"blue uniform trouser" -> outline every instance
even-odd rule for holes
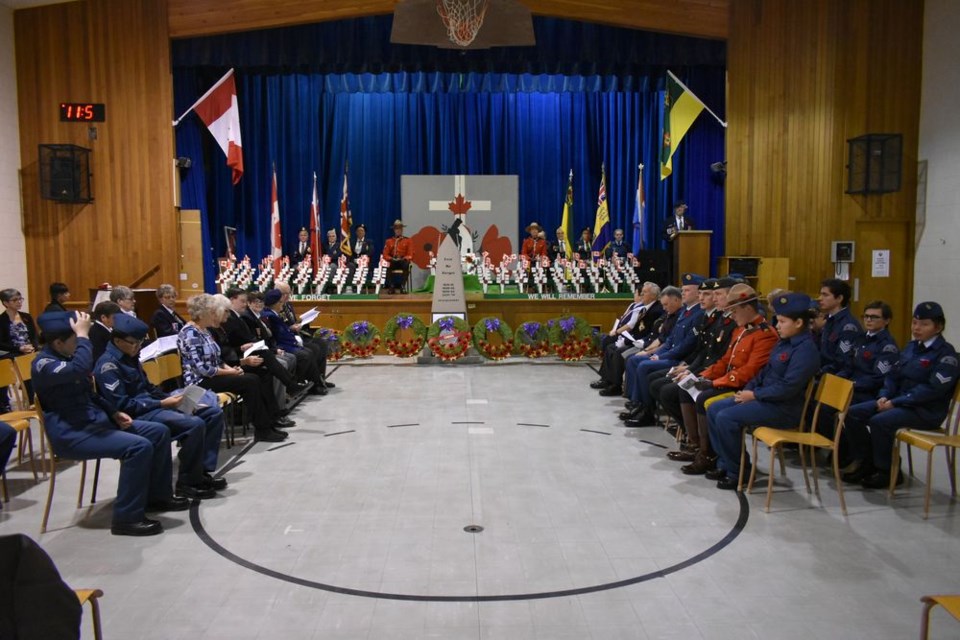
[[[16,437],[17,433],[10,425],[5,422],[0,421],[0,471],[5,469],[16,442]]]
[[[648,411],[653,409],[654,400],[650,388],[648,377],[650,374],[663,369],[668,369],[677,363],[672,360],[659,360],[643,359],[634,368],[634,376],[632,386],[628,387],[631,402],[642,404]]]
[[[735,477],[739,474],[741,435],[742,428],[761,425],[776,428],[795,428],[799,422],[802,406],[771,403],[756,400],[738,404],[733,397],[715,400],[707,410],[710,442],[718,457],[717,466],[726,472],[728,476]]]
[[[178,456],[180,462],[177,483],[193,486],[199,484],[202,478],[202,459],[205,442],[205,424],[203,420],[193,415],[186,415],[178,411],[161,408],[149,411],[137,417],[141,419],[162,424],[169,430],[171,438],[180,442],[180,450]]]
[[[106,457],[120,460],[121,464],[116,501],[114,505],[113,524],[140,522],[144,517],[146,502],[172,499],[170,437],[167,427],[159,423],[140,420],[134,420],[132,425],[125,430],[108,428],[85,431],[90,435],[79,442],[52,442],[54,449],[58,454],[71,459],[86,460]]]
[[[945,416],[943,412],[933,412],[921,407],[897,407],[881,412],[877,411],[876,400],[871,400],[851,406],[845,419],[844,432],[853,456],[860,461],[872,461],[875,468],[879,470],[889,470],[892,462],[892,451],[897,430],[906,427],[925,429],[934,429],[939,428]]]

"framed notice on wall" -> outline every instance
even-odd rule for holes
[[[890,250],[872,250],[872,277],[879,278],[885,278],[890,277]]]

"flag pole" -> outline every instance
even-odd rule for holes
[[[172,122],[172,126],[176,127],[191,111],[206,98],[226,80],[233,74],[234,70],[232,67],[228,72],[205,93],[190,107],[178,118]]]
[[[688,93],[699,103],[700,103],[707,112],[716,119],[716,120],[722,127],[727,128],[729,124],[718,116],[698,97],[674,74],[671,71],[667,70],[668,75]]]

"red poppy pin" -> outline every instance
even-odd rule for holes
[[[920,362],[921,367],[925,368],[929,367],[931,363],[931,359],[921,359]]]
[[[872,358],[872,352],[868,351],[863,351],[862,354],[864,359],[868,360]]]
[[[779,360],[782,362],[786,362],[789,358],[789,354],[785,352],[784,352],[779,355]]]

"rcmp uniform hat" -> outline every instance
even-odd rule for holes
[[[525,229],[525,231],[530,231],[531,229],[535,229],[538,231],[542,230],[542,227],[536,222],[531,222]]]
[[[282,293],[277,289],[271,289],[264,294],[264,302],[266,306],[271,306],[277,303],[282,298]]]
[[[738,305],[750,302],[755,302],[757,299],[757,293],[753,288],[746,284],[740,283],[736,283],[731,286],[728,292],[727,297],[726,308],[729,309]]]
[[[802,316],[810,311],[812,304],[812,299],[806,294],[793,292],[795,293],[785,293],[775,297],[772,303],[774,310],[776,314],[790,317],[795,316]]]
[[[931,301],[919,303],[914,310],[913,317],[922,320],[928,319],[933,320],[939,320],[944,318],[944,311],[939,303]]]
[[[404,227],[406,226],[400,219],[396,219],[392,224],[392,228],[400,227]]]
[[[703,276],[693,273],[684,273],[681,278],[681,283],[683,286],[690,285],[701,285],[704,280]]]
[[[73,329],[70,324],[70,320],[75,318],[74,312],[47,312],[40,315],[37,319],[37,323],[42,333],[47,337],[68,335],[73,333]]]
[[[149,330],[149,326],[137,318],[123,313],[114,315],[113,336],[128,337],[140,340],[145,339]]]
[[[699,290],[712,291],[718,288],[718,280],[714,278],[707,278],[702,281],[699,287]]]

